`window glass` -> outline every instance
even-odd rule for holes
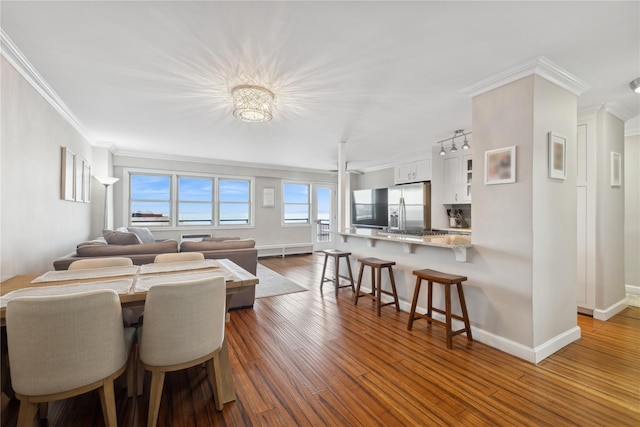
[[[167,226],[171,225],[170,211],[171,207],[170,199],[171,189],[171,177],[166,175],[152,175],[132,174],[130,181],[130,192],[131,196],[130,201],[131,225],[148,227],[159,226]]]
[[[310,209],[309,184],[301,184],[285,183],[283,187],[283,200],[284,224],[310,224]]]
[[[250,210],[251,212],[250,197],[251,193],[249,180],[235,180],[219,179],[219,225],[250,224]]]
[[[178,177],[178,225],[213,225],[213,179],[207,178]]]

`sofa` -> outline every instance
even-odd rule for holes
[[[157,241],[151,237],[134,239],[130,234],[136,234],[129,231],[119,230],[114,231],[104,230],[103,237],[78,244],[75,252],[69,254],[54,261],[53,265],[55,270],[66,270],[72,262],[81,259],[120,256],[130,258],[134,264],[139,265],[153,263],[156,255],[164,253],[191,252],[201,252],[206,259],[228,259],[252,274],[256,274],[258,252],[253,239],[241,239],[237,237],[217,237],[205,238],[201,241],[183,241],[179,243],[175,240],[165,240]],[[255,297],[255,287],[251,286],[242,292],[233,295],[229,309],[253,308]]]

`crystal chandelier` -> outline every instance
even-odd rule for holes
[[[241,85],[233,88],[231,92],[233,99],[233,113],[235,117],[243,121],[252,122],[264,122],[272,119],[271,108],[274,97],[272,92],[262,87],[249,85]]]

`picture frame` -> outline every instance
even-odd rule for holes
[[[75,158],[75,153],[66,147],[61,147],[61,200],[75,201],[75,174],[74,170]]]
[[[567,138],[564,136],[554,132],[548,132],[548,150],[549,176],[550,178],[564,180],[567,176],[566,144]]]
[[[84,165],[85,161],[82,157],[77,155],[73,158],[75,159],[74,166],[74,180],[75,188],[74,193],[75,197],[75,201],[79,202],[83,202],[84,193],[83,184]]]
[[[83,201],[86,203],[90,203],[91,199],[91,167],[85,160],[83,171]]]
[[[610,166],[611,170],[610,181],[610,185],[613,187],[620,187],[622,180],[622,167],[621,154],[617,152],[610,152],[610,161],[611,165]]]
[[[262,207],[275,207],[275,188],[271,187],[263,187]]]
[[[511,146],[498,149],[485,151],[485,172],[484,179],[485,185],[516,183],[516,146]]]

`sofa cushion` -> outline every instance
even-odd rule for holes
[[[128,232],[129,232],[133,233],[138,236],[142,243],[154,243],[155,239],[153,235],[149,229],[145,227],[129,227],[127,228]]]
[[[100,237],[93,240],[87,241],[82,242],[77,245],[77,248],[84,246],[104,246],[108,244],[106,240],[102,237]]]
[[[125,232],[110,230],[103,230],[103,236],[106,240],[109,245],[135,245],[143,243],[136,234],[129,232]]]
[[[112,244],[100,246],[96,245],[90,245],[77,248],[77,255],[81,257],[93,257],[108,256],[123,255],[146,254],[173,253],[178,252],[178,242],[174,240],[165,240],[167,241],[132,245],[112,245]]]
[[[255,247],[255,239],[236,239],[238,240],[216,241],[205,241],[199,242],[183,241],[180,246],[180,252],[195,252],[217,250],[242,249],[251,248]]]
[[[232,240],[240,240],[240,237],[206,237],[201,240],[203,241],[211,241],[218,242]]]

